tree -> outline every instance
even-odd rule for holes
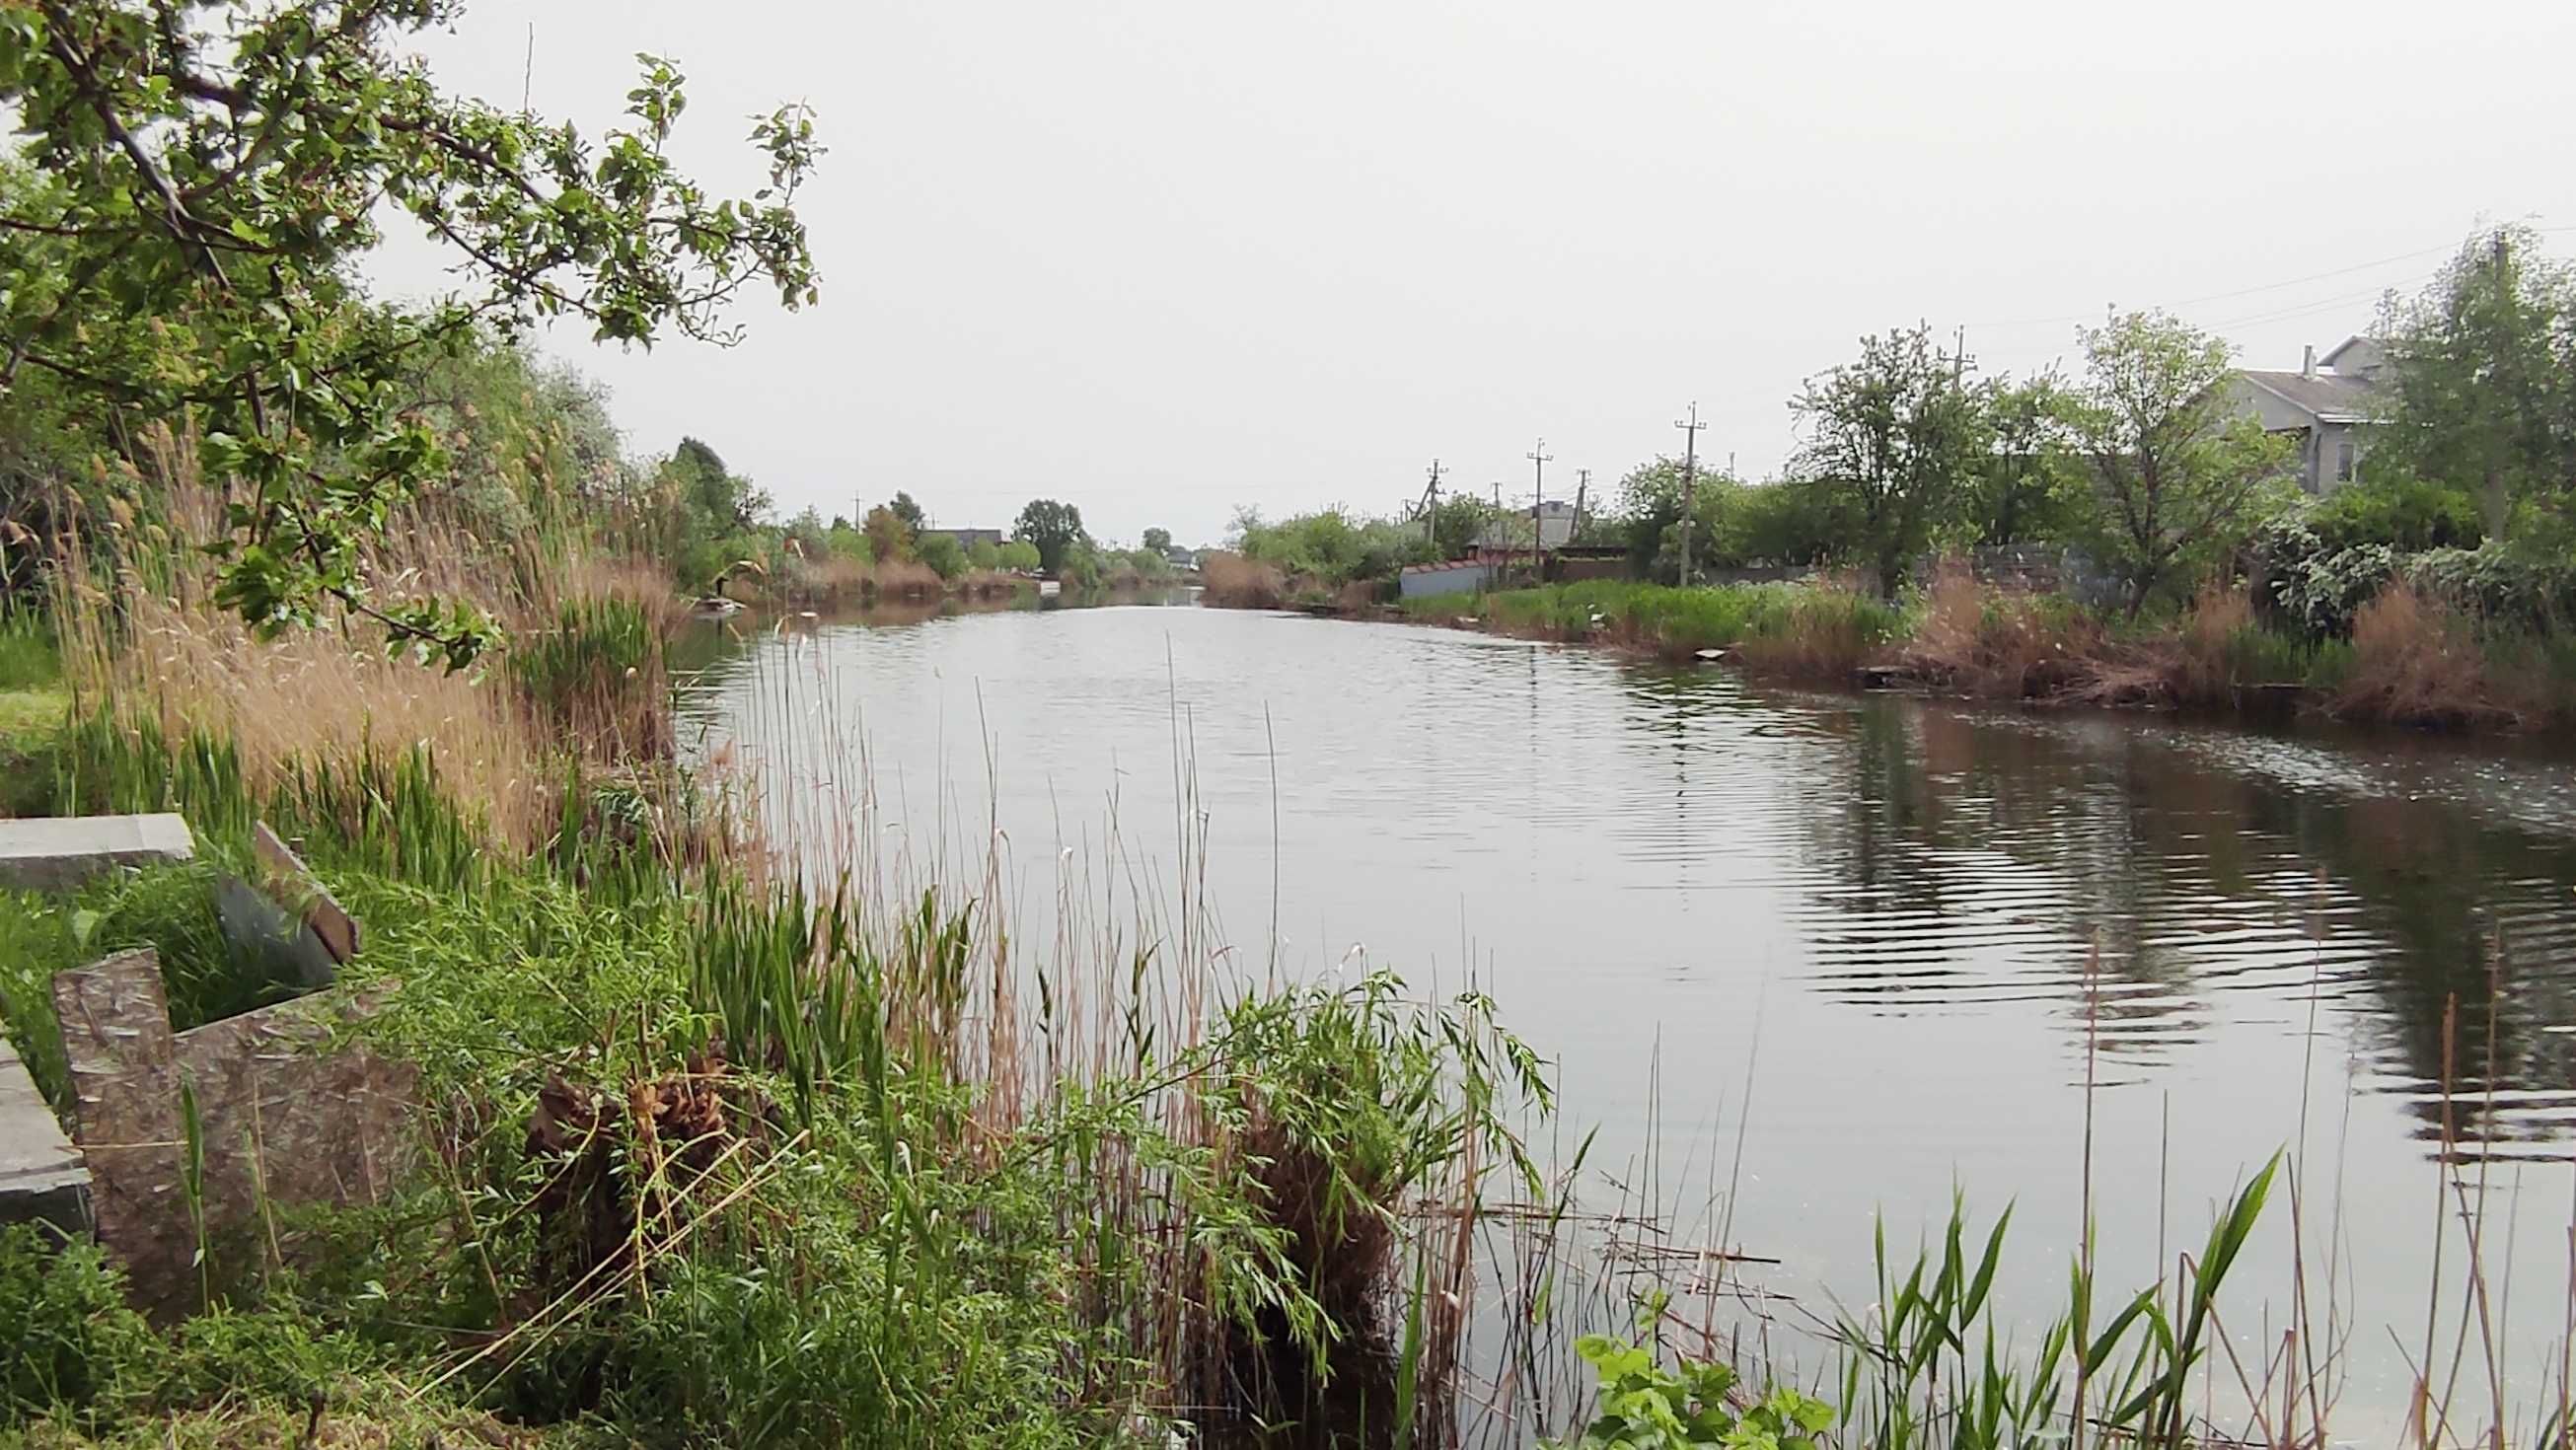
[[[1988,438],[1984,415],[1986,387],[1968,385],[1966,360],[1937,349],[1927,324],[1914,329],[1861,338],[1861,358],[1810,379],[1790,405],[1809,432],[1796,461],[1807,484],[1848,497],[1856,527],[1847,552],[1874,575],[1882,594],[1893,595],[1913,559],[1928,547],[1935,528],[1957,512],[1964,485],[1982,461]]]
[[[1000,567],[1007,571],[1024,574],[1037,572],[1042,567],[1042,560],[1035,546],[1023,540],[1014,539],[1003,543],[997,551]]]
[[[1618,534],[1629,550],[1632,566],[1650,580],[1675,581],[1681,576],[1681,523],[1685,490],[1683,460],[1677,456],[1660,456],[1631,470],[1619,481]],[[1718,519],[1724,507],[1724,495],[1735,487],[1733,480],[1718,472],[1696,472],[1690,485],[1692,520],[1690,548],[1696,570],[1704,570],[1718,563]]]
[[[698,529],[722,533],[747,531],[757,526],[772,504],[769,496],[744,478],[733,475],[711,447],[692,437],[684,437],[664,468],[679,488],[682,501],[696,517]]]
[[[886,506],[912,536],[919,537],[925,523],[925,516],[923,511],[907,492],[899,491]]]
[[[992,571],[1002,567],[1002,549],[990,540],[980,540],[967,551],[968,562],[975,570]]]
[[[1031,544],[1039,554],[1041,568],[1050,573],[1058,572],[1073,545],[1089,541],[1077,508],[1054,500],[1038,499],[1027,504],[1018,516],[1015,527],[1016,538]]]
[[[1433,553],[1437,559],[1454,559],[1467,554],[1498,514],[1492,504],[1472,493],[1459,492],[1439,501],[1432,523]]]
[[[2419,299],[2390,305],[2381,320],[2391,364],[2389,421],[2373,441],[2374,457],[2428,480],[2476,492],[2490,537],[2504,537],[2515,503],[2531,498],[2565,502],[2576,487],[2576,270],[2540,255],[2537,235],[2524,227],[2504,227],[2468,242]]]
[[[2085,382],[2066,412],[2071,438],[2090,469],[2102,506],[2101,540],[2107,559],[2126,581],[2130,617],[2193,555],[2232,543],[2255,524],[2268,487],[2281,487],[2290,444],[2264,435],[2257,420],[2234,409],[2225,386],[2232,374],[2230,345],[2158,310],[2126,314],[2102,328],[2080,330],[2087,357]]]
[[[111,420],[162,422],[200,437],[203,467],[229,491],[218,598],[264,634],[313,623],[340,609],[378,622],[394,646],[462,668],[499,632],[470,605],[427,598],[377,602],[364,554],[417,487],[442,469],[442,437],[402,382],[424,359],[490,328],[508,338],[544,318],[577,316],[599,340],[646,344],[667,331],[724,343],[723,307],[748,284],[770,285],[790,308],[815,298],[811,253],[791,202],[819,156],[808,112],[789,106],[755,122],[750,139],[767,160],[767,184],[747,200],[715,199],[679,171],[665,152],[685,100],[680,73],[647,56],[623,126],[593,144],[572,127],[441,93],[414,61],[411,34],[446,21],[453,6],[416,0],[189,3],[184,0],[36,0],[0,6],[0,109],[11,116],[27,184],[0,186],[0,384],[28,370],[53,378],[102,448],[140,454],[144,432]],[[377,305],[358,290],[359,260],[379,242],[378,216],[402,213],[454,256],[463,286],[426,306]]]
[[[888,505],[879,505],[870,509],[863,523],[863,531],[869,541],[874,559],[882,564],[915,558],[915,541],[912,533]]]
[[[966,552],[952,533],[934,531],[917,536],[916,543],[920,560],[944,580],[953,580],[965,572],[967,565]]]
[[[2066,423],[2071,401],[2065,385],[2053,369],[2018,382],[1998,381],[1985,395],[1989,445],[1975,469],[1966,496],[1968,519],[1980,544],[1997,545],[2042,541],[2063,542],[2082,518]]]
[[[1171,547],[1172,536],[1169,530],[1157,527],[1149,527],[1143,531],[1141,538],[1141,548],[1152,551],[1159,555],[1167,555]]]

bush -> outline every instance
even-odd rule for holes
[[[984,572],[996,571],[1002,567],[1002,550],[1000,546],[988,540],[978,542],[967,551],[968,562],[973,569]]]
[[[2440,549],[2423,552],[2404,561],[2403,574],[2412,586],[2488,623],[2548,633],[2576,622],[2576,562],[2563,553],[2489,543],[2474,549]]]
[[[1427,561],[1435,550],[1418,527],[1381,519],[1358,519],[1336,508],[1268,523],[1249,511],[1236,520],[1240,554],[1249,559],[1272,566],[1291,579],[1310,580],[1330,591],[1354,580],[1390,578],[1408,563]]]
[[[964,573],[968,565],[966,553],[953,534],[941,532],[924,533],[917,541],[917,550],[920,561],[944,581],[953,581]]]
[[[1015,539],[1002,544],[998,550],[999,568],[1018,573],[1035,573],[1041,568],[1041,555],[1033,543]]]
[[[2401,476],[2369,478],[2332,492],[2305,512],[2306,521],[2329,551],[2378,544],[2401,554],[2440,548],[2475,548],[2483,538],[2478,504],[2467,492]]]

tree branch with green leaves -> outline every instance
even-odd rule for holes
[[[363,566],[365,547],[447,459],[406,378],[482,328],[513,337],[548,319],[580,318],[597,340],[647,345],[668,334],[727,345],[740,337],[725,313],[747,289],[768,288],[790,309],[816,300],[816,274],[795,199],[822,154],[809,110],[792,104],[755,119],[749,133],[767,178],[748,198],[717,198],[674,166],[666,149],[686,105],[683,76],[669,61],[644,55],[623,123],[592,142],[574,127],[444,93],[402,48],[407,37],[456,18],[454,0],[37,0],[0,6],[0,102],[18,115],[21,139],[1,176],[0,391],[31,365],[55,378],[104,437],[135,436],[110,420],[160,421],[203,437],[202,458],[228,495],[219,598],[265,634],[348,613],[383,625],[389,647],[464,668],[498,635],[497,625],[463,601],[379,601]],[[423,307],[393,308],[367,298],[356,273],[389,214],[407,215],[458,258],[459,289]]]

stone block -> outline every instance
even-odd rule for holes
[[[0,1224],[38,1220],[49,1222],[69,1234],[85,1236],[90,1232],[88,1171],[81,1155],[73,1146],[12,1047],[0,1037]]]
[[[184,1189],[185,1129],[179,1087],[184,1081],[195,1097],[203,1159],[204,1237],[219,1277],[249,1266],[228,1255],[295,1260],[295,1243],[268,1208],[304,1205],[350,1206],[378,1202],[398,1182],[410,1159],[417,1072],[353,1044],[331,1049],[328,1041],[342,1022],[375,1009],[377,996],[346,991],[308,996],[172,1035],[156,957],[145,949],[57,975],[54,988],[73,1079],[77,1142],[90,1161],[98,1237],[127,1268],[135,1297],[147,1311],[165,1317],[196,1307],[198,1233]]]
[[[174,812],[157,814],[0,820],[0,887],[49,891],[68,889],[111,868],[187,861],[193,857],[193,841],[185,820]]]

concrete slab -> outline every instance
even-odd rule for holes
[[[193,857],[193,839],[184,818],[174,812],[157,814],[0,820],[0,887],[49,891],[67,889],[111,868],[186,861]]]
[[[90,1229],[88,1170],[82,1156],[73,1146],[19,1058],[4,1038],[0,1038],[0,1224],[44,1220],[72,1235],[86,1236]]]
[[[410,1066],[378,1058],[359,1043],[331,1046],[340,1026],[377,1008],[380,993],[345,991],[303,997],[173,1035],[156,955],[144,948],[54,976],[53,996],[63,1028],[79,1142],[91,1166],[98,1239],[126,1267],[131,1297],[155,1317],[167,1318],[196,1308],[199,1239],[183,1193],[181,1083],[190,1085],[199,1113],[205,1246],[223,1273],[274,1255],[299,1263],[304,1244],[292,1223],[268,1212],[268,1207],[380,1203],[413,1161],[417,1073]]]

